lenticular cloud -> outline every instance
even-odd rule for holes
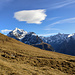
[[[28,23],[32,23],[39,24],[43,23],[41,21],[45,20],[45,19],[47,15],[44,13],[47,12],[43,9],[39,9],[41,10],[27,10],[19,11],[14,13],[14,18],[15,18],[20,21],[26,21]]]

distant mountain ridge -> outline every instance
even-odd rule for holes
[[[54,49],[51,47],[51,45],[49,45],[47,43],[45,43],[47,46],[43,45],[44,43],[43,40],[37,35],[34,32],[28,32],[23,30],[23,29],[16,28],[7,34],[8,37],[11,37],[26,44],[33,45],[34,46],[39,44],[41,47],[35,46],[42,49],[41,49],[50,50],[50,51],[54,51]],[[42,47],[42,48],[41,47]]]
[[[59,33],[53,36],[47,37],[41,37],[43,36],[39,37],[46,43],[51,44],[53,48],[54,48],[56,52],[64,53],[65,54],[74,55],[75,57],[75,33],[71,34],[63,34]]]
[[[39,36],[37,35],[33,32],[28,32],[23,30],[23,29],[16,28],[10,32],[8,32],[10,33],[6,35],[22,42],[26,44],[32,45],[39,48],[48,50],[53,51],[55,50],[57,52],[66,54],[73,55],[75,56],[75,33],[71,34],[63,34],[59,33],[55,35],[48,37]]]
[[[44,37],[40,36],[41,39],[43,39],[43,41],[50,43],[48,42],[52,43],[51,42],[61,43],[66,40],[68,43],[71,37],[74,39],[75,39],[75,33],[71,34],[64,34],[58,33],[58,34],[48,37]]]

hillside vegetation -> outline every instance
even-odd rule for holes
[[[0,33],[0,75],[75,75],[75,56],[72,56],[58,53],[50,51],[43,50],[29,45],[23,43],[12,38],[6,36]]]

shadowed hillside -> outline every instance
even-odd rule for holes
[[[50,45],[46,43],[42,42],[41,44],[34,44],[31,46],[37,47],[41,49],[50,51],[54,51],[53,47]]]
[[[58,53],[49,51],[47,51],[31,46],[23,43],[12,38],[6,36],[2,34],[0,34],[0,75],[75,75],[75,56],[72,56]]]

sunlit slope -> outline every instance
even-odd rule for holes
[[[0,34],[0,75],[75,75],[75,57],[73,56],[66,55],[54,52],[42,50],[38,48],[25,44],[14,39],[8,37],[2,34]]]

